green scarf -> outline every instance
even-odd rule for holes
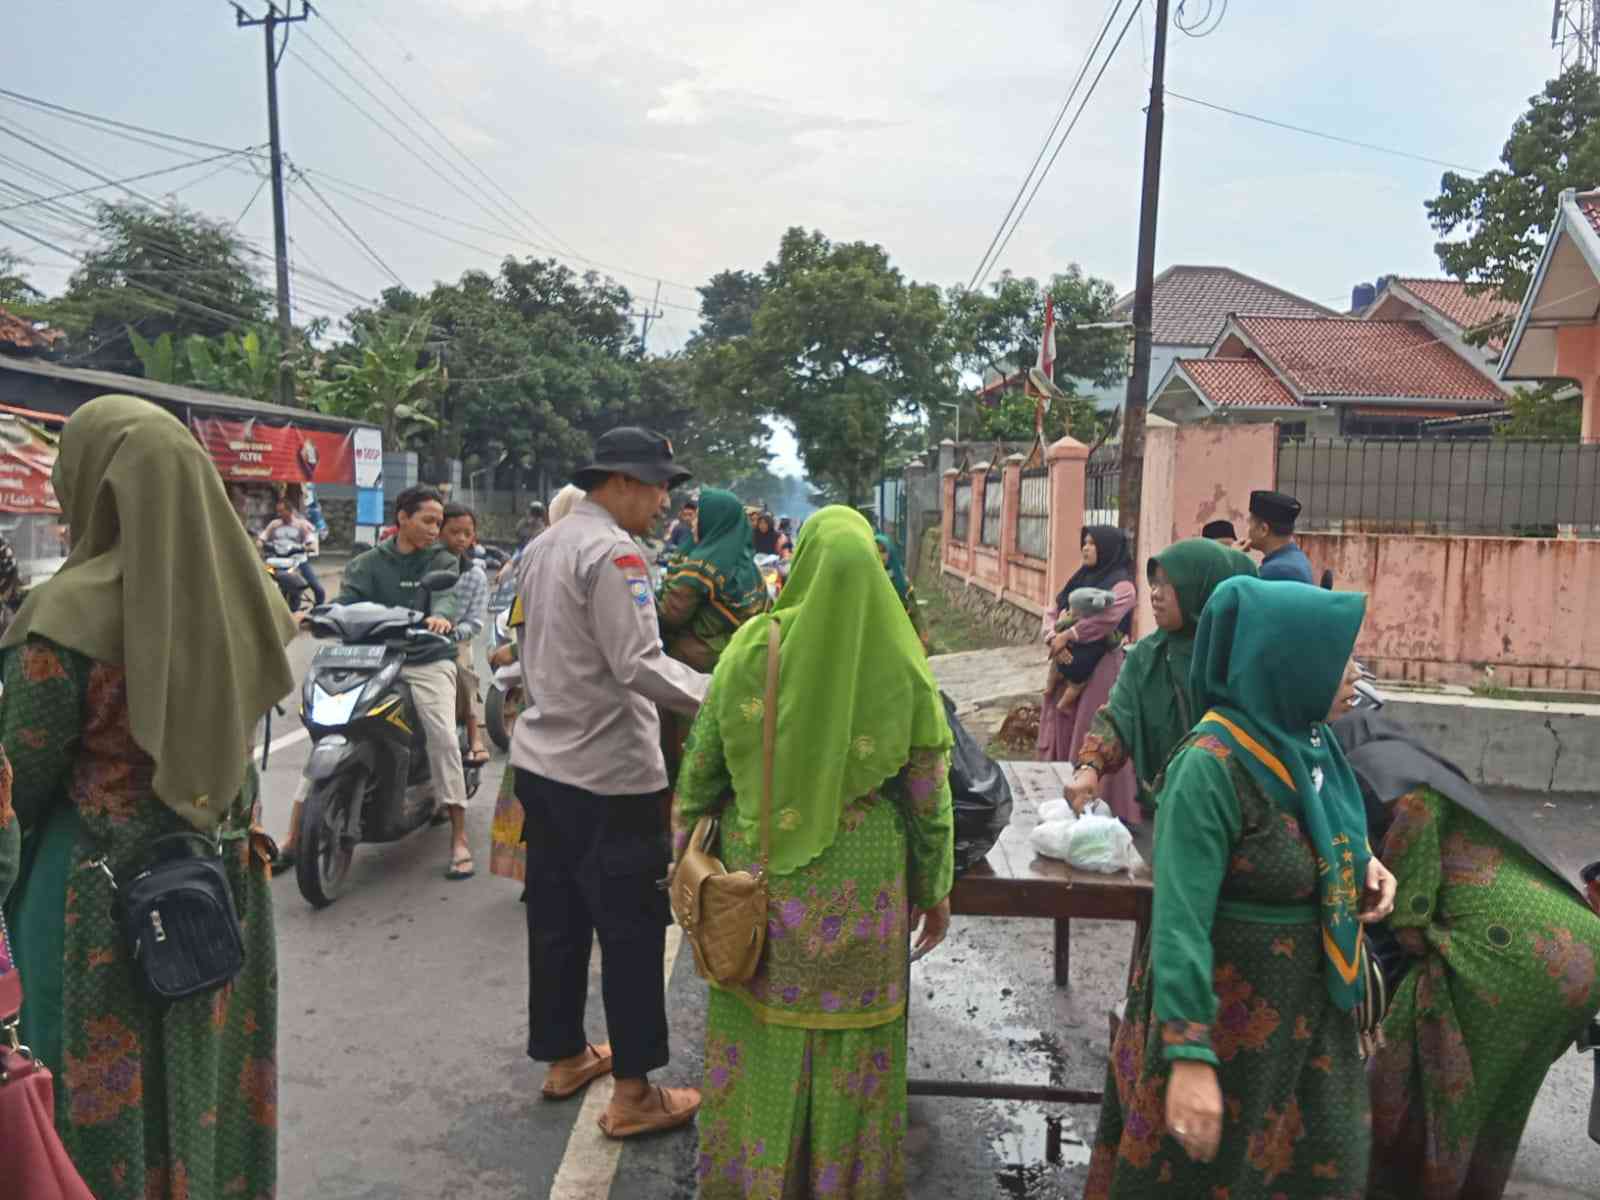
[[[906,603],[911,586],[905,573],[901,557],[892,540],[887,535],[879,533],[875,538],[876,543],[887,555],[886,569],[903,604]]]
[[[1168,760],[1203,713],[1190,688],[1190,667],[1199,617],[1216,586],[1229,577],[1256,575],[1256,565],[1248,556],[1207,539],[1192,539],[1177,543],[1148,561],[1150,575],[1158,564],[1174,585],[1184,619],[1182,630],[1172,633],[1159,629],[1130,647],[1105,709],[1132,761],[1140,789],[1140,800],[1146,809],[1154,809],[1154,786]]]
[[[754,840],[758,831],[762,788],[762,738],[769,621],[780,621],[781,648],[770,871],[789,874],[823,854],[835,841],[844,807],[902,771],[913,748],[948,748],[953,741],[939,693],[921,645],[880,561],[867,521],[849,508],[831,505],[810,518],[801,530],[789,577],[773,611],[752,620],[738,630],[716,667],[713,687],[726,760],[733,781],[740,829]]]
[[[1298,820],[1318,859],[1327,987],[1336,1006],[1348,1012],[1359,998],[1362,931],[1357,919],[1370,852],[1361,787],[1327,721],[1364,618],[1365,595],[1269,581],[1234,579],[1219,586],[1206,607],[1195,639],[1192,686],[1207,711],[1195,728],[1226,743],[1266,795]]]
[[[767,599],[766,585],[754,560],[753,534],[740,500],[731,492],[707,488],[700,493],[698,516],[698,539],[667,573],[661,587],[684,586],[696,592],[735,628],[764,606]]]
[[[132,737],[155,762],[154,791],[172,810],[201,831],[215,830],[241,788],[255,723],[295,685],[283,647],[297,634],[294,624],[226,495],[221,478],[200,444],[176,418],[141,398],[102,395],[78,409],[64,427],[53,478],[56,495],[71,527],[72,550],[60,572],[30,595],[0,646],[19,647],[31,633],[125,670]]]

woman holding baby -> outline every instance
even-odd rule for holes
[[[1082,538],[1082,566],[1066,583],[1045,618],[1043,632],[1050,653],[1049,674],[1041,705],[1037,755],[1040,761],[1074,762],[1098,710],[1107,702],[1124,662],[1123,644],[1130,638],[1136,594],[1132,562],[1126,536],[1113,526],[1085,527]],[[1134,773],[1123,769],[1106,777],[1098,791],[1118,816],[1134,824],[1139,818]]]

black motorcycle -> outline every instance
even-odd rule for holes
[[[338,640],[317,650],[303,685],[301,716],[314,744],[304,772],[309,784],[298,829],[297,882],[304,897],[315,907],[326,907],[341,893],[357,844],[395,842],[431,824],[443,813],[415,703],[401,672],[407,663],[450,642],[424,627],[433,594],[453,587],[457,577],[449,571],[428,573],[420,583],[423,611],[364,603],[313,608],[308,624],[315,636]],[[466,792],[470,798],[479,789],[480,768],[465,767]]]

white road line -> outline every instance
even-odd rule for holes
[[[269,749],[269,760],[271,755],[289,746],[296,744],[309,738],[309,731],[303,727],[294,732],[275,739],[271,743]]]
[[[605,1200],[609,1195],[624,1143],[607,1137],[599,1129],[597,1121],[611,1098],[611,1087],[598,1083],[587,1088],[547,1200]],[[669,984],[682,939],[681,929],[675,923],[667,929],[664,959],[664,975]]]

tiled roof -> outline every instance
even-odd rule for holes
[[[1414,321],[1366,321],[1342,318],[1290,318],[1242,315],[1235,318],[1238,327],[1290,386],[1303,397],[1358,396],[1379,398],[1456,400],[1487,405],[1503,403],[1504,396],[1488,376],[1434,338],[1422,324]]]
[[[1179,358],[1176,364],[1213,407],[1300,408],[1300,403],[1271,370],[1257,358],[1213,358],[1195,359]]]
[[[16,316],[0,307],[0,344],[18,351],[29,352],[47,350],[65,336],[62,331],[49,328],[36,328],[33,322]]]
[[[1587,192],[1575,197],[1577,204],[1596,233],[1600,233],[1600,192]]]
[[[1163,271],[1154,281],[1153,316],[1153,340],[1155,344],[1210,345],[1231,313],[1248,312],[1279,316],[1334,316],[1330,309],[1229,268],[1206,266],[1178,265]],[[1125,318],[1132,312],[1133,296],[1124,296],[1114,308],[1114,315]]]
[[[1518,302],[1505,300],[1488,291],[1469,295],[1468,284],[1454,280],[1400,278],[1395,281],[1464,331],[1473,331],[1493,326],[1496,334],[1486,344],[1496,349],[1501,349],[1520,308]]]

